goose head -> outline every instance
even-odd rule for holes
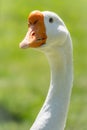
[[[30,130],[64,130],[65,123],[68,106],[70,98],[72,78],[72,48],[71,39],[68,31],[64,23],[59,16],[52,12],[48,11],[41,12],[39,11],[34,11],[30,13],[28,19],[28,30],[26,35],[24,39],[20,44],[20,48],[35,48],[42,51],[46,54],[49,61],[49,63],[51,67],[51,82],[48,94],[45,102],[39,114]]]
[[[34,11],[29,14],[28,21],[28,31],[24,39],[20,44],[20,48],[35,48],[42,49],[52,47],[63,46],[66,40],[68,35],[68,31],[64,23],[58,15],[52,12],[48,11],[43,11],[45,12],[37,11],[38,10]]]

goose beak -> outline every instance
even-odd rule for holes
[[[26,48],[30,47],[35,48],[39,47],[44,44],[46,43],[47,35],[46,36],[46,31],[44,23],[44,18],[43,14],[39,11],[34,11],[31,13],[30,14],[28,18],[28,31],[24,39],[20,44],[19,47],[22,48]]]

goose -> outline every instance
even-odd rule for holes
[[[66,122],[68,111],[70,100],[72,87],[73,77],[73,60],[72,46],[72,42],[70,34],[62,19],[55,13],[50,11],[43,11],[35,10],[30,13],[28,19],[28,30],[25,37],[19,45],[19,47],[24,49],[27,48],[33,48],[42,52],[45,54],[48,60],[51,72],[51,78],[50,85],[47,96],[43,105],[33,124],[30,129],[31,130],[64,130]]]

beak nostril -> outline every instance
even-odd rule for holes
[[[35,34],[35,32],[31,32],[31,35],[34,36]]]

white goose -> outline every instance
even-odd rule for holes
[[[38,11],[34,11],[32,12],[31,12],[28,18],[28,24],[29,26],[28,31],[24,39],[20,44],[20,48],[28,48],[30,47],[35,48],[38,50],[40,50],[45,53],[48,59],[50,65],[51,71],[51,78],[50,87],[45,102],[36,119],[30,130],[64,130],[68,109],[69,104],[70,100],[72,85],[72,80],[73,78],[72,73],[73,69],[72,62],[72,44],[71,40],[70,35],[64,23],[55,13],[47,11],[42,12]]]

